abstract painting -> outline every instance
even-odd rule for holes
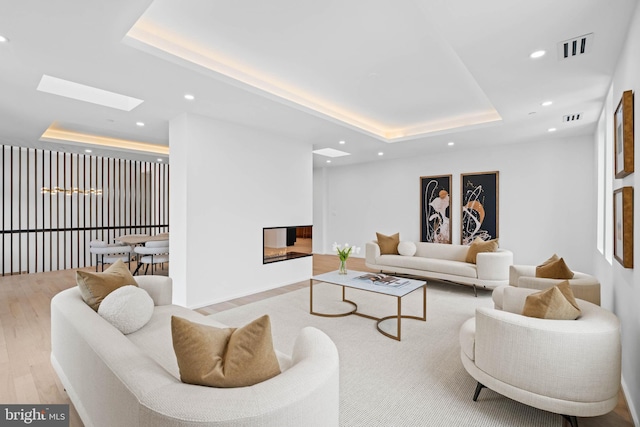
[[[485,241],[494,239],[498,237],[498,187],[499,171],[468,174],[461,174],[461,193],[462,197],[461,210],[461,241],[463,245],[469,245],[478,237]]]
[[[425,242],[451,244],[451,223],[450,219],[451,205],[450,193],[451,183],[451,175],[445,175],[443,176],[426,176],[420,177],[421,205],[420,211],[421,219],[421,241]]]

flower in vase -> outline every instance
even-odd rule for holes
[[[347,242],[343,245],[340,245],[334,242],[333,246],[333,250],[337,253],[341,261],[346,261],[351,254],[354,253],[358,254],[360,251],[360,247],[353,246],[349,246]]]

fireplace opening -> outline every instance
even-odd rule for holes
[[[312,225],[298,226],[274,227],[263,228],[263,264],[289,260],[303,257],[312,256]]]

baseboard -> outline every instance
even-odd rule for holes
[[[640,420],[633,401],[629,398],[630,394],[627,387],[626,382],[623,375],[621,382],[624,395],[635,427],[640,427]]]
[[[226,296],[222,298],[214,299],[204,303],[200,303],[186,307],[192,310],[194,310],[213,305],[252,295],[271,290],[298,283],[302,281],[285,284],[276,284],[262,288],[249,290],[249,291],[234,294],[230,296]]]

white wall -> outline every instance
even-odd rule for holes
[[[181,115],[170,122],[171,176],[171,241],[170,262],[174,284],[174,299],[176,303],[190,307],[199,307],[308,279],[312,274],[312,258],[308,257],[263,265],[263,227],[308,225],[312,223],[312,160],[311,145],[244,127],[195,115]]]
[[[613,189],[625,186],[634,186],[634,216],[635,220],[634,235],[634,269],[624,269],[615,259],[610,264],[600,252],[595,251],[594,264],[598,270],[597,275],[602,284],[603,296],[607,295],[608,308],[612,309],[620,319],[622,327],[622,373],[624,390],[636,425],[639,425],[638,411],[640,407],[640,258],[640,226],[638,213],[640,209],[640,155],[639,150],[640,130],[638,94],[640,87],[640,19],[640,8],[636,8],[626,43],[624,47],[617,65],[612,85],[613,103],[607,106],[604,113],[607,120],[607,126],[612,126],[614,111],[625,90],[633,90],[635,97],[635,115],[634,119],[635,139],[635,156],[634,173],[621,180],[614,180]],[[608,203],[612,203],[612,199],[604,200]],[[610,217],[606,220],[613,221]]]
[[[314,217],[314,229],[324,228],[326,237],[324,242],[315,241],[320,251],[330,254],[333,241],[361,246],[375,238],[376,231],[386,234],[399,232],[402,240],[420,240],[420,176],[452,174],[452,207],[453,243],[460,243],[460,173],[499,171],[499,232],[500,246],[514,251],[514,263],[539,264],[554,253],[564,257],[570,268],[584,272],[592,272],[592,249],[595,245],[595,210],[596,194],[592,186],[593,179],[594,150],[592,137],[587,137],[568,140],[557,138],[519,145],[508,145],[479,150],[457,151],[430,156],[398,160],[390,160],[345,167],[326,168],[325,172],[315,171],[314,180],[325,179],[326,195],[316,194],[316,206],[322,204],[320,197],[325,197],[325,223],[319,226],[319,219]],[[322,188],[322,183],[315,182],[315,189]]]

